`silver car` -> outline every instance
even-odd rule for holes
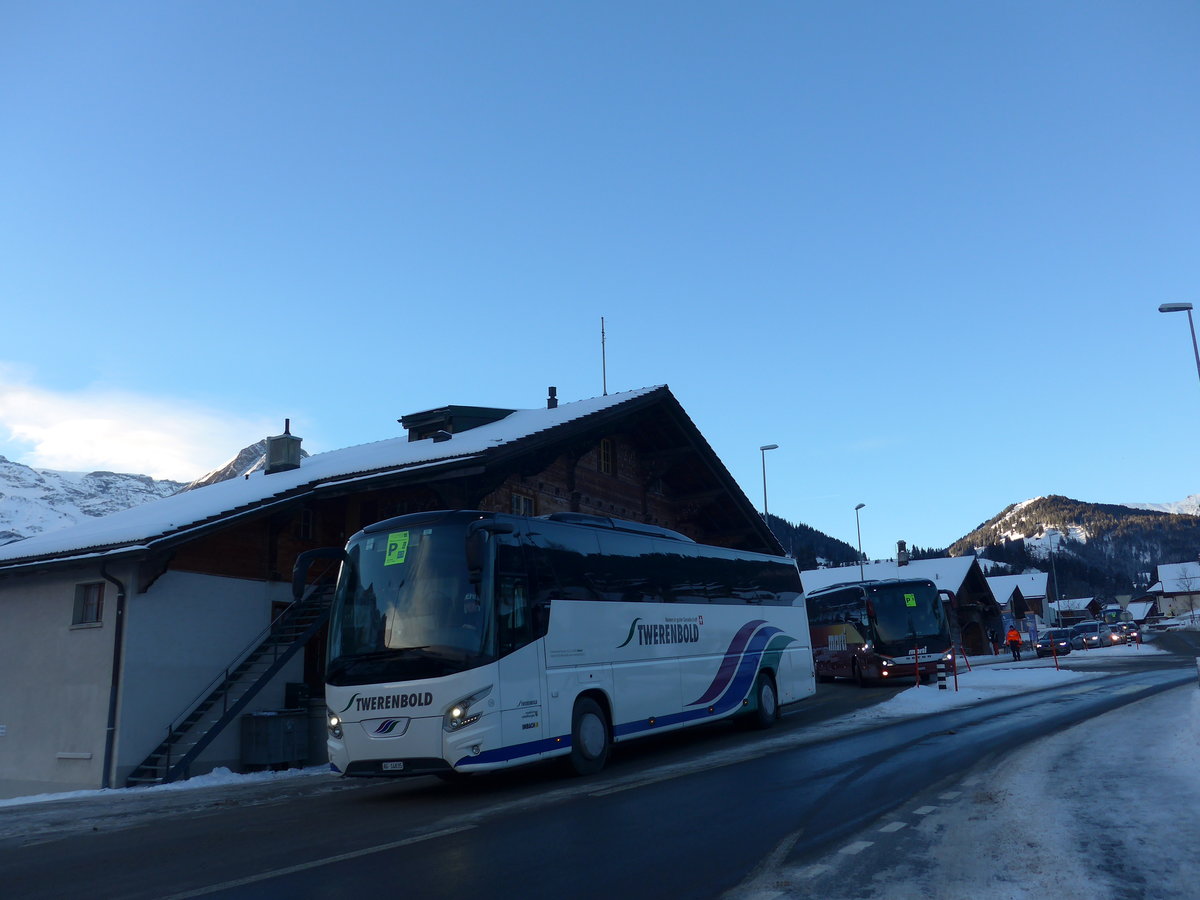
[[[1071,645],[1075,650],[1092,649],[1112,646],[1122,641],[1124,637],[1102,622],[1092,621],[1077,624],[1071,628]]]

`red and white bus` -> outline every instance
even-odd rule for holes
[[[849,678],[859,684],[919,677],[923,680],[935,676],[938,662],[952,660],[952,639],[945,605],[936,585],[927,579],[886,579],[835,584],[806,594],[806,603],[811,634],[816,680],[831,681],[837,677]]]

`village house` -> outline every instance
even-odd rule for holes
[[[1150,587],[1146,593],[1158,596],[1158,613],[1167,618],[1193,614],[1200,609],[1200,563],[1193,562],[1157,565],[1158,582]]]
[[[300,439],[286,432],[269,439],[266,468],[102,518],[0,547],[0,679],[0,797],[156,782],[228,767],[320,760],[324,743],[323,670],[331,572],[324,572],[293,606],[291,577],[294,560],[303,550],[340,545],[363,526],[392,516],[419,511],[460,508],[523,514],[583,513],[665,526],[704,543],[781,554],[778,541],[667,387],[659,386],[559,405],[552,387],[545,408],[513,410],[450,405],[401,417],[407,435],[301,458]]]
[[[1069,598],[1057,601],[1052,601],[1048,604],[1055,622],[1067,627],[1086,621],[1099,618],[1102,608],[1101,603],[1093,597]]]
[[[1049,576],[1046,572],[1035,572],[1019,575],[987,576],[987,581],[996,600],[1001,606],[1003,614],[1011,616],[1023,607],[1025,614],[1034,616],[1049,625],[1046,606]],[[1014,600],[1017,604],[1014,610]]]
[[[1131,617],[1131,620],[1141,626],[1145,626],[1148,621],[1155,621],[1160,618],[1159,597],[1151,595],[1138,595],[1130,600],[1126,608]]]

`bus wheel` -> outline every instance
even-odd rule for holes
[[[756,709],[752,714],[751,721],[754,727],[761,729],[769,728],[775,723],[779,716],[779,706],[775,683],[771,675],[764,671],[759,673],[755,688]]]
[[[606,764],[610,749],[610,737],[609,724],[606,714],[597,702],[586,697],[578,700],[574,708],[572,723],[570,763],[575,772],[580,775],[590,775],[598,773]]]

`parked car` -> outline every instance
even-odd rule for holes
[[[1049,629],[1041,635],[1034,645],[1037,657],[1068,654],[1072,651],[1071,640],[1071,630],[1066,628]]]
[[[1113,629],[1119,631],[1123,640],[1136,642],[1140,640],[1140,627],[1134,622],[1119,622],[1112,625]]]
[[[1112,646],[1118,643],[1123,639],[1121,635],[1104,623],[1096,621],[1079,623],[1071,628],[1071,644],[1074,649],[1081,650]]]

